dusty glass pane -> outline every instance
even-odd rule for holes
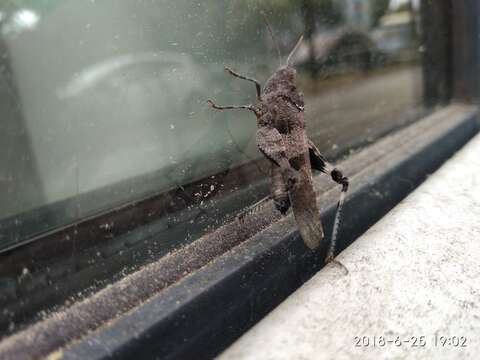
[[[334,158],[418,117],[423,112],[422,97],[420,22],[417,3],[402,1],[308,1],[262,1],[260,7],[256,1],[121,1],[11,1],[0,4],[1,33],[0,106],[3,114],[0,124],[0,249],[13,246],[35,235],[135,200],[175,189],[209,178],[206,188],[187,201],[188,205],[199,207],[213,198],[225,196],[228,191],[258,183],[267,171],[262,161],[255,163],[256,171],[240,171],[243,177],[231,186],[223,183],[221,174],[261,158],[254,141],[256,125],[254,116],[246,112],[216,113],[206,106],[205,99],[214,98],[220,103],[246,103],[254,101],[254,90],[251,85],[228,76],[223,71],[224,64],[264,82],[280,62],[260,13],[266,11],[283,54],[288,52],[302,33],[306,38],[294,59],[299,72],[299,84],[305,93],[308,131],[320,148]],[[237,191],[239,207],[267,193],[264,186],[252,191]]]
[[[304,40],[292,60],[298,71],[298,86],[305,94],[308,135],[328,158],[334,161],[429,112],[424,103],[423,56],[425,48],[419,2],[395,0],[235,0],[229,1],[147,0],[12,0],[0,2],[0,255],[4,256],[0,266],[0,329],[15,330],[16,322],[60,302],[88,287],[92,291],[179,246],[186,244],[224,223],[242,209],[268,195],[269,165],[255,146],[256,117],[248,111],[216,112],[205,103],[210,98],[221,104],[247,104],[255,101],[255,86],[224,73],[224,65],[264,83],[281,62],[261,14],[265,12],[279,46],[282,62],[303,33]],[[45,233],[53,236],[34,256],[20,255],[22,262],[6,250],[45,242]]]

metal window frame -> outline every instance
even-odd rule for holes
[[[313,253],[304,248],[291,218],[280,220],[267,208],[264,213],[254,215],[243,224],[232,223],[182,249],[173,256],[166,257],[135,274],[136,278],[128,287],[117,287],[118,283],[67,309],[63,318],[53,318],[36,324],[0,344],[0,356],[45,356],[60,349],[65,358],[126,358],[143,355],[167,358],[208,358],[218,353],[322,267],[323,252]],[[475,35],[480,28],[476,14],[480,14],[480,5],[474,0],[456,1],[444,0],[430,4],[438,11],[450,11],[450,50],[447,62],[442,64],[447,71],[445,77],[436,79],[450,89],[455,102],[472,106],[452,105],[412,125],[389,136],[347,160],[343,167],[352,171],[352,191],[346,206],[345,215],[349,220],[344,226],[340,247],[344,248],[402,199],[475,134],[479,131],[478,113],[479,85],[475,80],[480,72],[480,48]],[[326,228],[330,228],[334,209],[335,194],[327,188],[319,188],[319,199]],[[425,61],[431,61],[446,49],[426,49]],[[88,336],[82,336],[109,321],[108,325]],[[82,322],[79,315],[91,314],[90,318]],[[27,341],[33,337],[37,339],[35,346]],[[436,91],[431,83],[427,91]],[[67,344],[75,338],[82,338],[71,344]]]

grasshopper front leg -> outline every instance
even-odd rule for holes
[[[225,71],[231,75],[240,79],[241,79],[254,83],[256,88],[257,98],[259,100],[261,100],[261,86],[259,82],[255,79],[242,75],[234,71],[228,67],[225,67]]]
[[[255,112],[254,108],[251,104],[247,105],[235,105],[221,106],[214,103],[214,101],[209,99],[207,102],[212,108],[219,110],[225,110],[240,109],[244,109],[249,110]]]
[[[255,84],[256,90],[257,100],[261,100],[261,86],[259,82],[255,79],[242,75],[234,71],[228,67],[225,67],[225,71],[231,75],[237,78],[251,82]],[[217,105],[211,100],[207,100],[207,103],[213,108],[219,110],[243,109],[245,109],[255,112],[254,106],[250,104],[248,105],[235,105],[221,106]]]

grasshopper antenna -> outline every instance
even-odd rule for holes
[[[289,66],[291,61],[292,56],[295,54],[301,44],[303,40],[303,35],[302,35],[289,55],[288,54],[286,65]]]
[[[271,27],[268,21],[266,14],[262,11],[261,13],[263,17],[269,32],[274,44],[279,58],[280,66],[282,65],[282,59],[280,50],[279,45],[275,37]]]

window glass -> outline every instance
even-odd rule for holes
[[[406,1],[314,0],[272,0],[259,2],[252,0],[219,1],[63,0],[12,0],[0,2],[0,189],[0,250],[16,246],[38,235],[140,199],[167,193],[164,225],[155,229],[177,229],[161,238],[166,244],[187,242],[216,225],[230,214],[268,194],[268,166],[255,146],[256,118],[247,111],[217,112],[207,106],[206,99],[213,98],[220,104],[246,104],[256,100],[252,84],[231,77],[222,70],[225,64],[264,83],[280,62],[261,13],[265,12],[284,59],[302,33],[305,38],[294,58],[300,88],[305,92],[308,133],[321,150],[333,160],[424,114],[422,91],[419,4]],[[180,221],[178,213],[187,209],[192,211]]]

